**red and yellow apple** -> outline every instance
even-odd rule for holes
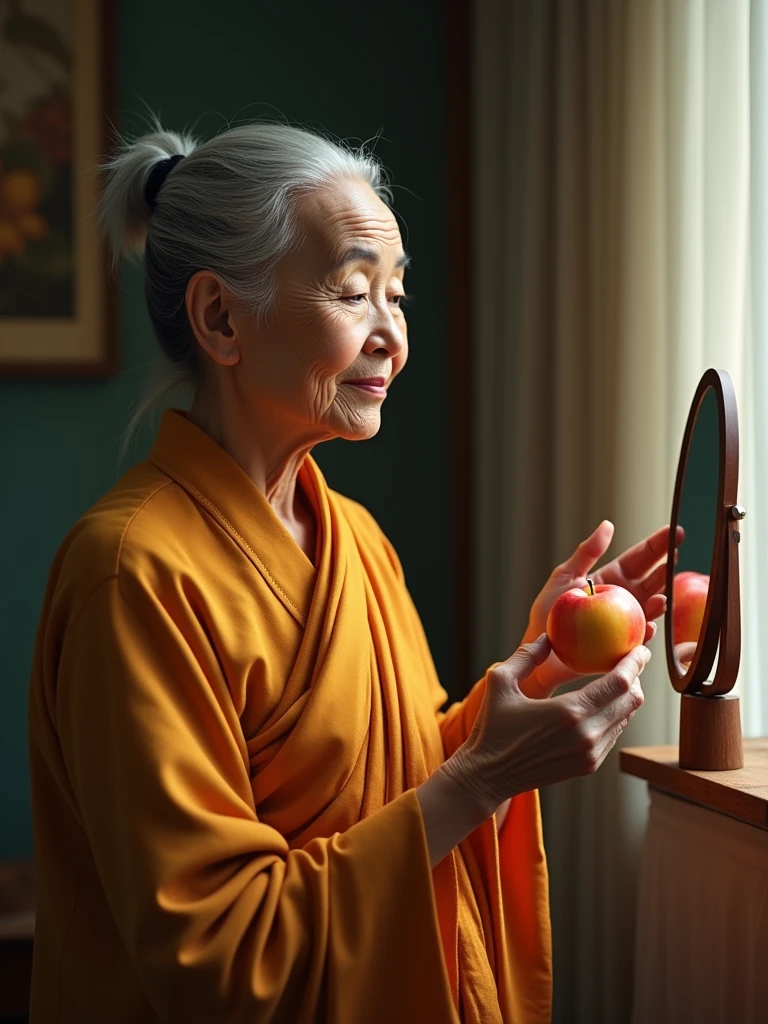
[[[710,579],[708,575],[692,571],[684,571],[675,575],[673,582],[672,622],[673,626],[673,644],[698,641],[705,609]]]
[[[620,660],[635,647],[643,643],[646,631],[646,618],[641,605],[627,589],[617,585],[597,584],[588,578],[587,587],[568,590],[555,601],[550,610],[547,621],[547,631],[554,654],[569,668],[578,673],[603,673],[612,670]]]

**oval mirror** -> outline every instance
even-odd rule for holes
[[[713,696],[727,693],[735,683],[740,653],[738,566],[735,549],[739,539],[738,520],[744,513],[736,503],[738,472],[738,432],[735,396],[730,376],[724,370],[708,369],[700,381],[690,409],[683,438],[674,493],[668,557],[666,591],[668,598],[665,620],[665,642],[670,679],[677,692]],[[678,524],[685,533],[676,550],[674,544]],[[717,672],[710,676],[717,656]]]
[[[686,675],[694,659],[704,621],[710,586],[713,561],[718,501],[719,463],[719,433],[717,400],[714,388],[710,386],[704,392],[697,410],[684,467],[677,522],[685,533],[678,547],[671,594],[668,598],[671,609],[673,648],[678,676]]]

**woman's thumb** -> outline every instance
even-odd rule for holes
[[[551,651],[551,645],[547,633],[543,632],[535,641],[520,645],[509,659],[497,666],[493,671],[498,672],[506,676],[510,674],[518,682],[525,679],[540,665],[545,661]]]

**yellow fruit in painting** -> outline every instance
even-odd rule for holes
[[[16,225],[6,220],[0,220],[0,255],[14,255],[22,252],[25,246],[25,240],[23,235]]]
[[[7,172],[0,179],[0,207],[8,214],[15,216],[35,210],[40,201],[42,192],[39,177],[31,171],[26,169],[16,169]]]
[[[46,236],[49,230],[49,226],[45,219],[36,212],[24,213],[15,222],[18,228],[26,238],[33,240],[38,240]]]

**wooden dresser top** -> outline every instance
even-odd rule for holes
[[[621,749],[619,755],[620,770],[643,779],[655,787],[768,831],[768,737],[743,740],[744,768],[730,771],[695,771],[678,767],[678,745],[626,748]]]

